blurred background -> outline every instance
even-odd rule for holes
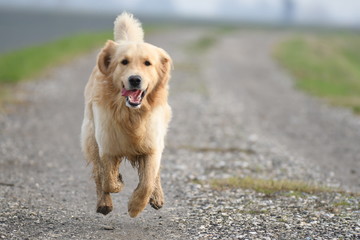
[[[354,0],[195,0],[106,0],[102,1],[90,0],[0,0],[0,29],[2,33],[0,37],[0,52],[4,52],[18,47],[51,40],[64,35],[83,31],[109,29],[115,15],[125,10],[135,13],[141,20],[154,21],[182,21],[221,22],[237,24],[251,23],[279,25],[304,26],[343,27],[347,28],[358,29],[360,25],[360,1]],[[27,37],[19,37],[25,35]]]
[[[283,36],[284,34],[292,37],[275,43],[273,57],[290,72],[297,81],[298,87],[312,94],[322,97],[331,104],[349,107],[356,113],[360,113],[360,73],[358,69],[360,62],[360,1],[356,0],[195,0],[89,0],[0,0],[0,84],[15,83],[24,79],[37,76],[42,70],[67,60],[71,57],[99,47],[108,39],[112,39],[113,21],[118,14],[124,11],[134,13],[144,25],[146,32],[167,28],[186,27],[198,27],[196,31],[205,26],[214,30],[225,29],[271,30],[271,35]],[[209,46],[216,41],[213,35],[198,40],[201,47]],[[18,59],[22,59],[21,69],[19,68]]]

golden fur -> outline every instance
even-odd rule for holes
[[[160,181],[160,165],[161,157],[164,146],[164,140],[171,115],[171,109],[167,102],[168,94],[168,83],[170,76],[171,59],[165,51],[148,43],[143,42],[143,31],[140,23],[129,14],[124,13],[116,19],[114,29],[115,41],[109,40],[99,54],[97,60],[97,64],[94,68],[85,89],[85,111],[81,134],[81,144],[86,160],[93,165],[93,175],[95,180],[98,200],[97,205],[97,212],[108,214],[112,209],[112,200],[110,194],[121,191],[123,183],[119,168],[121,161],[125,159],[129,160],[132,165],[138,169],[139,177],[139,183],[128,202],[128,212],[131,217],[136,217],[149,203],[156,209],[161,208],[164,202],[163,192]],[[142,85],[146,92],[139,108],[131,108],[126,105],[126,99],[120,92],[129,85],[128,80],[130,75],[139,75],[142,79]],[[125,65],[121,63],[125,58],[129,62]]]

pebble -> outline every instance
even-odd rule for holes
[[[102,229],[107,230],[113,230],[116,229],[112,226],[108,225],[104,225],[103,224]]]

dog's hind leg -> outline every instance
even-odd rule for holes
[[[136,217],[146,206],[149,202],[151,196],[154,191],[157,176],[158,176],[160,166],[161,154],[154,154],[138,157],[137,161],[138,167],[139,179],[139,183],[137,187],[133,193],[128,204],[128,212],[131,217]]]
[[[160,174],[160,170],[159,169],[158,173],[157,177],[156,177],[154,190],[150,198],[150,202],[149,202],[152,207],[157,210],[161,208],[163,206],[164,202],[164,196],[161,184]]]

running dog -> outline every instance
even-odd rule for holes
[[[114,41],[109,39],[98,55],[96,65],[93,70],[85,89],[85,109],[81,132],[81,146],[86,159],[93,167],[93,176],[96,184],[97,200],[97,212],[105,215],[112,211],[113,206],[110,194],[120,192],[124,185],[119,169],[120,163],[126,159],[138,170],[139,184],[132,194],[128,204],[128,212],[131,217],[135,217],[145,208],[148,203],[155,209],[160,209],[164,203],[164,198],[160,180],[160,166],[161,158],[164,147],[164,140],[171,117],[171,109],[168,103],[168,84],[172,62],[168,54],[162,49],[144,42],[144,33],[140,22],[130,14],[124,13],[117,17],[114,23]]]

